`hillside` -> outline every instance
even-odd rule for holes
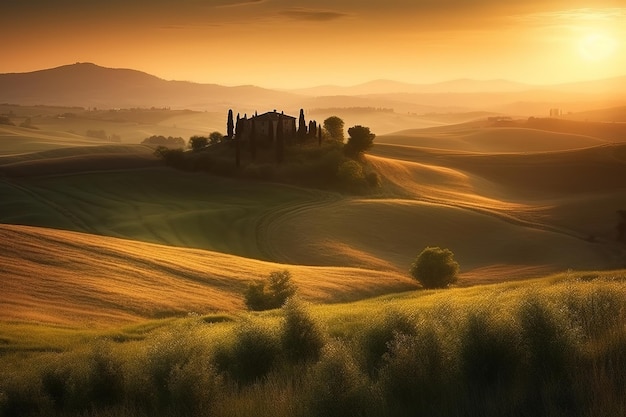
[[[0,103],[7,103],[25,105],[55,105],[106,108],[153,107],[164,107],[198,109],[205,110],[209,108],[222,110],[244,102],[253,108],[257,106],[262,108],[274,106],[289,107],[297,96],[287,93],[264,89],[252,86],[227,87],[214,84],[201,84],[179,81],[167,81],[136,70],[104,68],[90,63],[78,63],[55,68],[25,73],[0,74]]]
[[[397,273],[349,268],[320,268],[263,262],[210,251],[186,249],[72,232],[22,226],[0,225],[0,260],[3,290],[0,294],[0,321],[30,321],[69,326],[118,325],[154,318],[186,315],[190,313],[232,312],[243,308],[242,293],[251,280],[265,278],[269,272],[286,269],[290,271],[302,297],[307,300],[324,303],[362,299],[382,294],[416,289],[416,284],[407,277]]]

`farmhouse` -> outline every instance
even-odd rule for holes
[[[291,138],[295,136],[296,132],[296,118],[274,110],[260,115],[256,115],[245,121],[245,126],[244,131],[251,132],[253,121],[255,136],[261,140],[265,140],[271,143],[276,139],[278,129],[282,129],[283,137],[286,138]],[[282,121],[279,127],[279,119],[283,120]]]

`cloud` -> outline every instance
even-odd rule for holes
[[[579,9],[574,9],[557,11],[540,13],[534,13],[518,16],[518,19],[523,21],[540,22],[553,22],[557,21],[564,22],[568,22],[611,21],[626,18],[626,8],[583,8]]]
[[[286,10],[280,11],[279,14],[290,18],[295,20],[314,21],[322,22],[335,20],[347,17],[349,15],[345,13],[333,11],[323,10],[316,10],[301,8],[291,8]]]
[[[267,0],[217,0],[219,1],[214,1],[211,5],[211,6],[220,8],[229,7],[235,7],[248,5],[253,4],[257,4],[265,2]]]

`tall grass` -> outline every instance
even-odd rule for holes
[[[418,293],[346,305],[306,306],[291,299],[282,309],[247,316],[234,323],[215,323],[198,316],[175,320],[146,332],[143,339],[109,338],[110,332],[82,339],[53,351],[5,350],[0,359],[0,416],[241,416],[435,416],[624,416],[626,405],[626,275],[617,273],[591,277],[573,274],[556,279],[497,286]],[[348,310],[356,319],[348,327],[338,319]]]

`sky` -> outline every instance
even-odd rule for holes
[[[466,78],[483,80],[503,79],[534,84],[553,84],[626,75],[626,6],[623,0],[536,0],[524,1],[480,0],[322,0],[318,1],[276,0],[19,0],[2,4],[0,16],[0,34],[2,41],[0,73],[32,71],[80,62],[91,62],[105,67],[138,69],[165,79],[229,85],[255,85],[271,88],[293,88],[323,85],[353,85],[377,79],[389,79],[419,84]]]

